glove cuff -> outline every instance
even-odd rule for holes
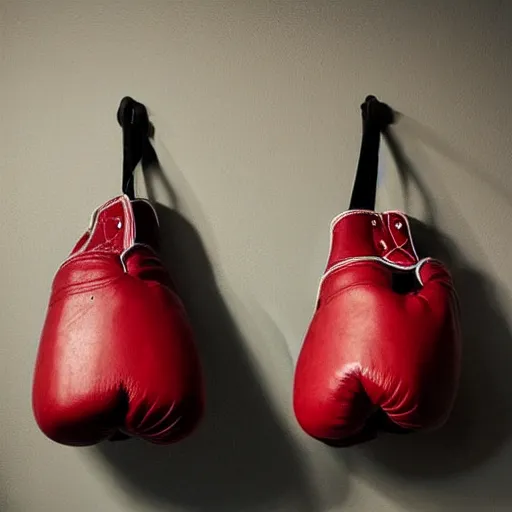
[[[389,211],[381,213],[369,210],[349,210],[337,216],[331,223],[331,234],[329,256],[326,268],[326,272],[334,266],[348,259],[364,257],[376,257],[394,265],[409,267],[418,263],[419,259],[415,249],[408,220],[404,213],[397,211]]]
[[[155,254],[158,250],[158,231],[159,225],[156,211],[149,201],[142,199],[130,200],[127,195],[121,195],[112,199],[95,209],[91,216],[89,226],[86,232],[76,244],[68,258],[62,263],[61,268],[80,254],[95,252],[105,254],[117,255],[122,259],[124,254],[130,251],[137,246],[147,247]]]

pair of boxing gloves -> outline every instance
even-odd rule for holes
[[[33,389],[33,407],[39,427],[51,439],[68,445],[88,445],[121,435],[141,437],[155,443],[171,443],[190,433],[200,420],[205,403],[200,361],[184,306],[158,256],[158,221],[152,205],[144,200],[131,200],[123,194],[100,207],[93,215],[91,225],[56,273],[38,352]],[[456,300],[450,275],[439,261],[417,258],[406,216],[398,212],[378,213],[366,210],[354,210],[341,214],[333,223],[328,264],[320,285],[316,309],[297,362],[294,386],[294,409],[301,427],[313,437],[334,444],[350,444],[374,436],[381,422],[412,430],[441,425],[450,411],[456,391],[459,353]],[[403,294],[397,291],[393,281],[396,270],[414,271],[419,289]]]
[[[205,396],[200,359],[186,311],[159,255],[157,214],[149,202],[122,194],[95,210],[89,227],[55,274],[37,357],[33,385],[33,409],[38,426],[51,440],[68,445],[91,445],[103,440],[136,437],[161,445],[175,442],[192,432],[203,416]],[[351,209],[332,221],[329,255],[325,272],[321,280],[315,310],[297,362],[293,388],[294,412],[299,423],[310,436],[332,445],[352,445],[375,437],[379,431],[413,431],[441,426],[450,413],[456,394],[460,363],[460,343],[457,302],[451,276],[441,262],[417,257],[407,217],[401,212],[378,213],[370,209]],[[412,277],[412,285],[403,287],[403,276]]]

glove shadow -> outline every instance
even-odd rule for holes
[[[384,468],[411,482],[415,479],[424,481],[467,472],[497,455],[510,439],[512,424],[512,395],[508,392],[510,368],[512,364],[512,336],[496,297],[499,291],[488,277],[470,268],[453,245],[434,228],[412,218],[411,225],[419,256],[429,255],[443,260],[451,270],[460,303],[463,350],[460,386],[453,412],[445,426],[435,432],[398,435],[383,434],[370,443],[356,447],[350,454],[352,466],[363,466],[367,475]],[[503,497],[503,502],[509,503],[512,498],[512,489],[506,481],[498,478],[493,480],[493,489],[485,496]],[[476,493],[469,493],[468,504],[475,504]]]
[[[119,474],[131,496],[156,502],[183,506],[193,510],[217,510],[227,512],[245,510],[276,510],[282,500],[292,501],[294,510],[306,512],[321,510],[302,470],[302,464],[292,443],[275,417],[243,348],[243,341],[218,289],[211,266],[199,235],[192,225],[177,211],[157,204],[161,231],[163,260],[171,272],[194,329],[205,376],[206,392],[206,414],[198,429],[190,437],[170,446],[156,446],[137,440],[101,444],[97,449]]]

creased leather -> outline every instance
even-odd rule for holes
[[[359,443],[375,437],[379,430],[401,429],[406,430],[431,429],[441,426],[450,414],[456,395],[460,371],[461,342],[457,299],[450,274],[441,262],[428,258],[420,260],[415,250],[407,217],[401,212],[380,213],[363,210],[347,211],[334,219],[331,228],[331,240],[328,261],[320,283],[315,311],[307,331],[296,366],[294,382],[294,409],[298,422],[308,434],[329,444],[347,445]],[[398,292],[393,284],[397,275],[411,275],[417,286],[405,292]]]
[[[135,436],[160,444],[175,442],[192,432],[202,416],[204,404],[203,380],[200,362],[186,312],[156,251],[158,223],[155,212],[149,203],[131,202],[125,195],[110,200],[94,212],[90,227],[55,274],[39,347],[33,381],[33,410],[38,425],[50,439],[66,445],[91,445],[108,438]]]

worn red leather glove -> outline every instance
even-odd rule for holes
[[[90,228],[77,244],[55,276],[37,357],[33,387],[33,409],[38,425],[47,436],[57,442],[70,445],[90,445],[105,439],[135,436],[160,444],[174,442],[190,433],[199,421],[203,410],[203,379],[191,329],[183,306],[158,256],[158,223],[155,211],[146,200],[129,200],[125,194],[108,202],[95,211]]]
[[[415,251],[407,218],[400,212],[379,213],[368,210],[350,210],[333,220],[328,264],[320,285],[316,309],[305,338],[296,367],[294,387],[294,409],[298,422],[308,434],[329,444],[350,445],[370,439],[380,430],[415,430],[438,427],[444,423],[450,412],[455,398],[460,370],[460,342],[458,305],[450,275],[441,262],[428,258],[420,260]]]

